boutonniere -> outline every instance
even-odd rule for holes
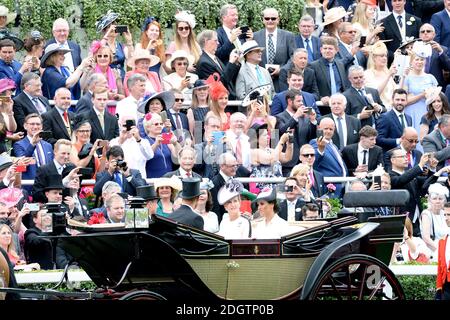
[[[406,24],[411,26],[411,25],[414,23],[415,19],[414,17],[410,17],[409,21],[406,22]]]
[[[301,212],[301,208],[297,208],[296,207],[295,212]]]
[[[353,134],[357,134],[357,131],[355,130],[353,130]]]

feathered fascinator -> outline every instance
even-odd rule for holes
[[[213,100],[217,101],[223,94],[227,94],[228,96],[229,92],[228,91],[220,80],[220,75],[217,73],[213,73],[215,74],[210,75],[206,81],[206,82],[210,87],[210,98]]]
[[[195,15],[190,13],[190,11],[180,11],[176,13],[175,16],[176,21],[179,21],[188,23],[192,30],[193,29],[194,29],[196,25],[195,19]]]
[[[229,181],[222,187],[220,189],[218,193],[217,199],[220,205],[222,205],[236,196],[240,195],[244,188],[243,189],[243,184],[237,180],[233,179],[229,179]]]

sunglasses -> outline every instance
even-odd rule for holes
[[[275,21],[279,18],[275,17],[264,17],[264,20],[269,21],[269,20],[274,21]]]
[[[178,27],[178,31],[184,31],[182,30],[186,31],[190,30],[190,27],[186,26],[184,27]]]
[[[313,153],[311,154],[302,154],[302,156],[307,157],[315,157],[315,154]]]
[[[420,33],[431,33],[434,31],[432,30],[421,30]]]
[[[97,58],[107,58],[110,56],[108,54],[104,54],[104,55],[99,54],[98,56],[97,54]]]
[[[416,145],[419,141],[420,140],[409,139],[405,139],[410,143],[416,143]]]
[[[175,98],[175,102],[183,102],[184,100],[184,98]]]
[[[176,65],[179,66],[186,66],[189,64],[186,62],[177,62]]]

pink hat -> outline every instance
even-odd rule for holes
[[[2,93],[7,90],[11,89],[15,89],[16,87],[15,82],[13,80],[6,78],[2,78],[4,79],[0,79],[0,93]]]
[[[14,207],[19,201],[23,196],[22,190],[17,188],[8,188],[10,187],[0,190],[0,202],[1,202],[5,203],[8,208]]]

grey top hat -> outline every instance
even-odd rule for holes
[[[11,158],[8,154],[4,153],[0,155],[0,170],[3,170],[10,167],[13,163]]]
[[[137,187],[136,190],[136,196],[144,199],[145,200],[152,200],[159,199],[159,197],[156,193],[156,192],[155,188],[153,184],[149,184],[149,185]]]
[[[191,199],[197,197],[201,194],[200,189],[200,184],[202,180],[199,178],[187,178],[182,180],[182,190],[180,193],[180,197],[183,199]]]

